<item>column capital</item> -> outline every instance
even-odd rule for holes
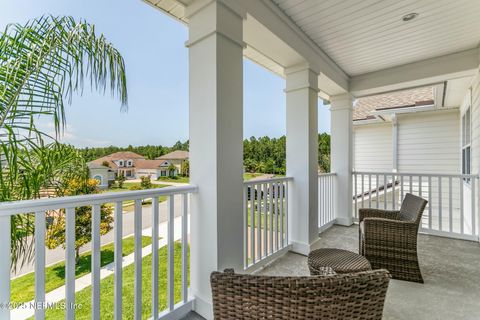
[[[317,92],[319,91],[318,84],[318,79],[319,73],[306,64],[301,64],[292,66],[285,69],[286,81],[286,86],[285,93],[308,88],[313,90]]]
[[[241,25],[246,17],[246,9],[242,7],[239,3],[232,0],[198,0],[186,7],[185,14],[189,21],[189,38],[185,44],[186,47],[190,47],[214,35],[218,35],[244,48],[247,46],[243,39],[243,29]]]
[[[330,110],[332,111],[348,109],[353,109],[353,105],[355,98],[354,96],[349,93],[344,93],[346,94],[342,94],[330,96]]]

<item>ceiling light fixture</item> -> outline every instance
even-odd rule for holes
[[[402,16],[402,19],[405,23],[406,22],[410,21],[416,18],[420,14],[416,13],[409,13]]]

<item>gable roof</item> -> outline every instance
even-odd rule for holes
[[[141,159],[139,160],[134,160],[134,167],[138,169],[156,169],[160,167],[164,161],[162,160],[151,160]]]
[[[188,151],[176,150],[172,152],[171,152],[157,158],[155,159],[168,160],[185,160],[189,159],[189,153]]]
[[[357,99],[353,111],[353,121],[374,119],[375,117],[371,112],[390,109],[414,107],[418,106],[434,104],[434,89],[431,85],[427,87],[423,87],[393,92],[377,95],[364,97]]]

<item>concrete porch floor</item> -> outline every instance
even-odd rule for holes
[[[480,319],[480,244],[476,242],[465,241],[426,235],[419,235],[419,257],[422,273],[425,283],[420,284],[396,280],[391,281],[388,290],[384,312],[384,319],[434,320],[447,319]],[[318,243],[318,248],[325,247],[340,248],[358,252],[358,225],[348,227],[334,226],[320,235],[321,239]],[[309,275],[306,257],[295,253],[288,253],[258,273],[265,275]]]
[[[480,319],[480,243],[419,234],[419,259],[425,283],[420,284],[396,280],[391,280],[387,295],[383,318],[389,320],[439,320]],[[348,227],[334,226],[320,235],[321,239],[318,243],[318,248],[325,247],[340,248],[358,252],[358,225]],[[263,275],[289,276],[296,275],[309,275],[307,264],[307,257],[290,252],[257,273]],[[197,320],[204,319],[193,312],[183,319]]]

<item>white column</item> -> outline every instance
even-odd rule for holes
[[[189,39],[187,43],[189,50],[189,87],[190,97],[189,118],[191,183],[198,186],[198,193],[191,196],[191,284],[192,294],[196,297],[195,309],[200,315],[208,319],[213,318],[211,301],[210,272],[232,267],[238,272],[243,271],[243,73],[243,33],[242,24],[246,13],[226,5],[223,1],[197,1],[188,7],[186,13],[189,18]]]
[[[352,206],[353,200],[352,182],[353,136],[352,121],[353,97],[349,94],[345,94],[330,97],[331,105],[331,171],[337,173],[337,193],[335,209],[336,217],[336,224],[347,226],[353,224]]]
[[[309,253],[313,244],[318,240],[318,74],[307,67],[293,68],[287,70],[286,83],[286,166],[287,176],[294,178],[289,189],[289,237],[293,251],[305,255]]]

